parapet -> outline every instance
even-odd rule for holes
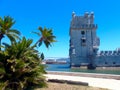
[[[91,12],[90,16],[89,17],[93,19],[94,19],[94,12]]]
[[[84,17],[86,18],[88,18],[91,19],[89,18],[94,19],[94,12],[88,13],[90,12],[85,12]]]
[[[71,26],[69,26],[73,29],[89,29],[87,30],[92,29],[96,30],[97,28],[97,24],[94,24],[94,14],[92,11],[91,13],[85,12],[86,13],[82,16],[77,16],[75,13],[75,12],[72,13],[72,17]]]
[[[73,10],[72,15],[72,17],[75,17],[75,12]]]
[[[84,16],[85,18],[89,18],[89,13],[87,12],[85,12]]]
[[[113,51],[100,51],[99,55],[102,56],[118,56],[119,55],[120,57],[120,51],[115,51],[117,50]]]

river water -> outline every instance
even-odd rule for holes
[[[80,72],[93,73],[107,74],[113,74],[120,75],[120,70],[94,70],[80,69],[76,68],[78,69],[72,69],[70,68],[70,64],[46,64],[46,70],[49,71],[57,71],[70,72]]]

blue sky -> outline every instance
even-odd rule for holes
[[[15,28],[16,28],[21,31],[22,35],[22,36],[26,36],[27,38],[31,38],[35,40],[33,41],[37,41],[39,37],[30,33],[32,31],[37,31],[38,26],[46,27],[51,29],[52,27],[54,35],[58,38],[56,38],[58,42],[54,43],[52,47],[48,49],[45,48],[43,44],[43,46],[39,48],[39,51],[44,52],[45,56],[48,57],[68,57],[69,53],[69,29],[70,25],[71,15],[73,11],[78,15],[83,15],[86,11],[89,12],[93,11],[95,15],[95,23],[98,24],[97,34],[99,37],[101,42],[100,45],[100,50],[113,50],[119,47],[120,47],[120,0],[0,0],[0,16],[2,17],[8,15],[14,18],[16,22],[16,24],[12,27]],[[2,40],[4,41],[8,40],[6,39]]]

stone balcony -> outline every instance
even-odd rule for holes
[[[72,24],[70,28],[72,29],[76,29],[83,30],[83,29],[87,30],[91,29],[89,30],[93,29],[91,30],[96,30],[98,28],[97,24],[73,24],[73,26]]]

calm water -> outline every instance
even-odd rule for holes
[[[70,72],[83,72],[92,73],[96,73],[109,74],[115,74],[120,75],[120,70],[93,70],[79,69],[71,69],[69,64],[62,64],[64,65],[56,64],[49,64],[45,65],[47,66],[46,70],[49,71],[57,71]]]

